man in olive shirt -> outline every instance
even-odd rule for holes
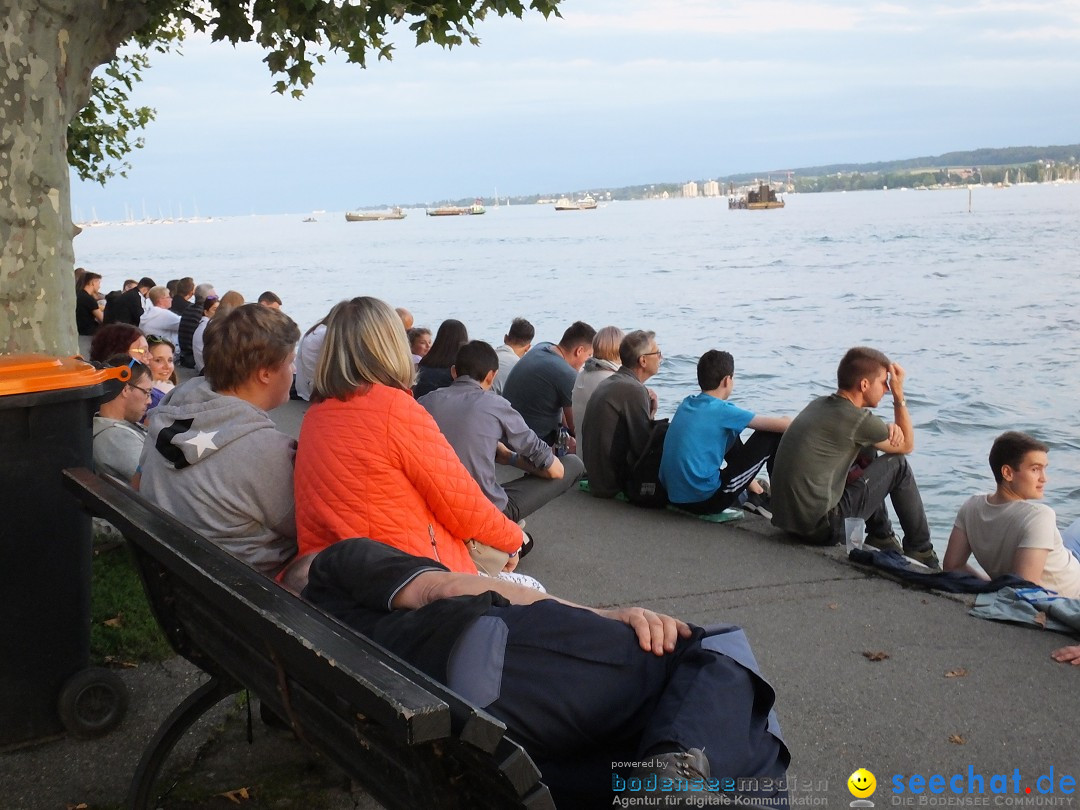
[[[905,456],[914,450],[913,428],[903,395],[904,370],[879,351],[865,347],[850,348],[837,367],[838,392],[814,400],[795,418],[780,442],[771,481],[772,523],[813,543],[827,545],[843,541],[844,518],[860,518],[866,521],[867,543],[879,549],[900,551],[932,568],[941,568],[931,544],[928,524],[916,481]],[[871,412],[891,389],[895,422],[887,424]],[[889,496],[904,532],[902,547],[894,534],[885,500]]]
[[[624,337],[619,346],[621,366],[615,373],[600,383],[590,399],[581,428],[583,441],[585,467],[588,473],[591,495],[600,498],[612,498],[625,488],[631,470],[648,443],[657,405],[655,397],[643,384],[659,371],[663,356],[652,331],[635,330]]]

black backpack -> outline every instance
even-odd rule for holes
[[[630,503],[649,508],[664,508],[668,503],[667,493],[660,480],[660,468],[665,437],[669,426],[669,420],[665,418],[651,422],[650,435],[643,451],[636,461],[631,465],[624,490]]]

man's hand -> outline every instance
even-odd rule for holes
[[[596,610],[598,614],[627,624],[635,631],[642,649],[658,656],[673,652],[679,637],[688,638],[691,634],[690,627],[683,621],[639,607],[629,607],[616,609]]]
[[[894,363],[889,366],[889,386],[893,396],[894,400],[903,400],[903,386],[906,375],[905,370],[898,364]]]
[[[505,445],[502,441],[498,441],[496,447],[495,462],[504,465],[508,465],[512,456],[512,452],[509,447]]]
[[[894,423],[890,423],[887,425],[889,433],[888,441],[891,446],[898,447],[904,444],[904,434],[901,428]]]
[[[576,437],[568,434],[567,439],[567,452],[570,453],[576,454],[577,450],[577,444]]]
[[[1055,660],[1062,663],[1070,663],[1074,666],[1080,666],[1080,645],[1074,645],[1057,649],[1051,653],[1051,657]]]
[[[656,391],[651,388],[646,388],[649,399],[649,415],[650,419],[654,419],[658,409],[658,397]]]

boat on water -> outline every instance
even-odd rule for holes
[[[745,196],[738,197],[734,196],[729,197],[728,205],[729,209],[752,210],[763,210],[783,208],[786,204],[767,183],[762,183],[756,190],[750,189]]]
[[[487,211],[478,197],[471,206],[442,206],[426,210],[427,216],[451,216],[482,215]]]
[[[382,221],[385,220],[400,220],[406,218],[406,213],[399,207],[394,207],[389,209],[380,211],[361,211],[345,212],[345,221],[352,222]]]
[[[568,197],[563,197],[556,201],[555,206],[555,211],[582,210],[592,210],[597,208],[597,202],[591,195],[588,195],[576,201],[571,201]]]

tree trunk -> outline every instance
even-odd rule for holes
[[[76,353],[73,229],[70,212],[70,180],[66,154],[68,125],[88,99],[92,70],[112,59],[117,48],[145,19],[145,5],[131,0],[3,0],[0,24],[0,353],[34,351],[65,356]]]

